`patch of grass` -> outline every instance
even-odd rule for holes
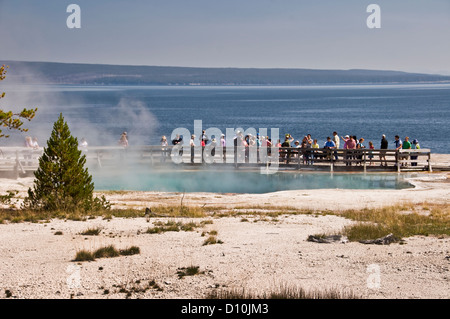
[[[114,285],[112,286],[119,290],[117,290],[118,293],[122,293],[125,294],[127,299],[133,296],[133,294],[141,294],[145,293],[149,290],[152,289],[158,291],[163,291],[163,288],[158,285],[154,279],[143,285],[141,280],[137,280],[134,282],[123,285]],[[108,292],[109,294],[109,290],[107,290]],[[100,288],[103,289],[103,287]]]
[[[103,247],[102,247],[96,250],[93,254],[94,258],[109,258],[116,257],[120,256],[120,252],[112,245],[107,246]]]
[[[192,276],[200,274],[202,274],[205,272],[201,272],[199,266],[195,266],[191,265],[192,266],[186,267],[178,268],[177,274],[180,279],[186,276]]]
[[[185,231],[194,231],[195,228],[199,227],[199,224],[193,222],[189,222],[187,223],[182,223],[179,225],[180,229],[180,230]]]
[[[203,246],[207,245],[218,244],[223,244],[223,241],[217,239],[216,236],[210,236],[203,242]]]
[[[138,254],[140,253],[140,248],[136,246],[132,246],[128,248],[120,250],[116,249],[112,244],[108,246],[102,247],[92,252],[85,250],[81,250],[77,252],[74,261],[93,261],[97,258],[110,258],[122,256],[128,256]]]
[[[131,246],[131,247],[121,250],[119,250],[120,255],[124,256],[128,256],[138,254],[140,254],[140,248],[136,246]]]
[[[164,230],[160,227],[154,227],[150,228],[150,226],[146,231],[146,233],[151,234],[156,234],[164,232],[162,231]]]
[[[228,217],[244,215],[252,215],[274,217],[290,214],[306,214],[317,213],[310,210],[300,210],[287,206],[259,206],[239,207],[231,209],[230,208],[210,206],[209,207],[199,206],[171,205],[152,206],[152,217],[167,217],[171,218],[182,217],[196,218],[215,217]],[[101,217],[105,220],[110,220],[114,217],[121,218],[137,218],[145,215],[145,210],[128,208],[124,209],[113,208],[109,209],[102,209],[88,212],[80,211],[51,211],[8,208],[10,209],[0,209],[0,215],[2,220],[16,223],[27,221],[32,222],[38,222],[42,220],[60,219],[78,221],[83,221],[97,217]],[[213,223],[212,219],[199,222],[204,225]],[[106,192],[106,194],[121,194],[121,192]]]
[[[397,205],[382,208],[344,211],[341,216],[357,221],[354,225],[344,227],[343,234],[347,236],[350,241],[356,241],[374,239],[382,237],[391,233],[398,238],[408,237],[418,235],[427,236],[431,235],[436,236],[450,236],[450,206],[439,204],[426,204],[430,211],[427,215],[420,212],[422,205]]]
[[[152,211],[156,216],[160,215],[166,217],[183,217],[198,218],[207,217],[207,209],[203,208],[204,207],[192,206],[177,205],[169,206],[164,206],[160,206],[152,207]]]
[[[75,257],[73,261],[93,261],[95,260],[94,255],[90,252],[85,250],[81,250],[77,252]]]
[[[196,227],[200,227],[200,225],[194,222],[183,223],[181,222],[176,222],[172,220],[170,220],[165,223],[161,222],[156,222],[154,223],[155,227],[149,227],[146,232],[147,233],[151,234],[160,233],[171,231],[176,231],[174,232],[183,231],[194,231]]]
[[[163,288],[158,285],[154,279],[149,282],[149,287],[153,289],[156,289],[158,291],[163,291]]]
[[[94,228],[89,228],[86,230],[80,233],[81,235],[90,236],[97,236],[101,233],[102,229],[101,227],[98,227]]]
[[[246,291],[244,288],[240,289],[217,289],[210,292],[206,295],[206,299],[356,299],[360,298],[352,291],[341,291],[336,289],[316,290],[308,291],[300,287],[283,285],[283,286],[268,292],[261,294],[257,294]]]

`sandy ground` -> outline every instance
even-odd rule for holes
[[[110,220],[99,218],[82,221],[53,220],[47,223],[0,224],[0,297],[4,298],[8,289],[14,298],[126,298],[121,288],[130,291],[134,288],[143,287],[152,279],[164,290],[152,289],[131,294],[131,298],[200,298],[217,288],[234,288],[257,292],[269,291],[284,285],[322,290],[329,289],[352,292],[363,298],[450,298],[450,238],[441,238],[416,236],[405,239],[405,245],[393,244],[385,246],[350,243],[319,244],[306,241],[309,235],[337,232],[352,221],[336,216],[298,215],[286,215],[262,221],[259,217],[248,216],[248,221],[241,221],[241,217],[207,218],[213,222],[190,232],[167,232],[160,234],[144,233],[156,220],[167,221],[163,218],[147,221],[145,217],[130,219],[114,218]],[[344,190],[338,189],[289,191],[256,195],[195,193],[185,195],[183,202],[188,205],[239,207],[250,206],[288,206],[311,209],[342,209],[386,206],[404,202],[433,202],[448,203],[450,196],[450,185],[447,172],[421,173],[412,181],[416,188],[400,190]],[[141,208],[163,204],[178,205],[183,194],[150,192],[120,192],[106,195],[116,207],[134,207]],[[92,262],[73,263],[76,252],[82,249],[92,250],[111,244],[120,249],[137,245],[141,251],[139,255],[97,259]],[[18,180],[0,180],[0,195],[9,189],[17,189],[22,196],[34,179],[27,178]],[[177,269],[191,265],[200,267],[203,274],[178,279]],[[203,246],[205,238],[201,233],[216,230],[221,244]],[[84,236],[79,233],[92,227],[103,227],[100,236]],[[54,235],[59,230],[63,235]],[[193,219],[179,219],[187,222]]]

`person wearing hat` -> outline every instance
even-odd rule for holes
[[[289,146],[293,141],[294,143],[294,138],[288,133],[286,134],[285,135],[285,141],[286,139],[289,143]]]

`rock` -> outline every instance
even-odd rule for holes
[[[383,237],[372,240],[365,240],[359,241],[360,243],[367,244],[390,245],[389,244],[399,241],[399,239],[395,237],[392,233],[389,234]]]
[[[307,241],[321,243],[346,243],[348,242],[348,238],[346,236],[340,235],[335,235],[327,236],[321,237],[323,236],[318,236],[310,235],[307,240]]]

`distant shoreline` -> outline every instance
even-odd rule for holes
[[[2,61],[1,63],[9,66],[8,76],[13,82],[26,83],[66,84],[83,85],[142,85],[165,86],[285,86],[312,85],[333,85],[342,84],[347,85],[400,84],[413,83],[417,84],[424,83],[450,83],[450,76],[433,74],[413,73],[399,71],[355,69],[342,70],[336,69],[264,68],[226,68],[151,66],[119,65],[75,63],[46,62]]]

